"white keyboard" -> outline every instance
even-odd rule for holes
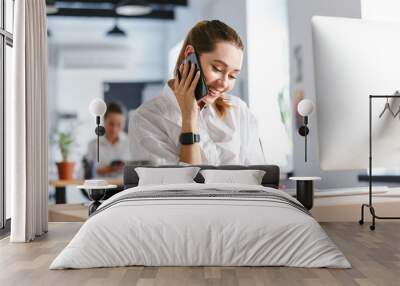
[[[314,189],[314,197],[326,197],[345,196],[364,195],[369,193],[369,187],[353,187],[349,188],[338,188],[324,189],[322,190],[318,189]],[[400,188],[395,188],[390,188],[386,186],[373,186],[373,196],[383,196],[390,193],[392,197],[395,194],[397,194],[400,196]],[[290,195],[295,196],[297,191],[294,189],[285,189],[284,191]],[[397,192],[394,190],[395,189],[397,190]]]

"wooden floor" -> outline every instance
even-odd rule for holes
[[[400,223],[378,221],[377,228],[374,232],[369,230],[368,224],[361,226],[356,223],[325,223],[321,224],[331,238],[335,242],[352,264],[353,268],[348,270],[332,269],[312,269],[281,267],[132,267],[77,270],[48,270],[49,264],[75,234],[82,224],[78,222],[72,223],[50,223],[49,233],[43,237],[31,243],[23,244],[10,244],[7,238],[0,241],[0,285],[5,286],[30,285],[66,285],[70,286],[81,285],[135,285],[139,286],[158,285],[176,286],[183,285],[294,285],[400,285]]]

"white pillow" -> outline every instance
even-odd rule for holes
[[[220,170],[208,169],[200,171],[205,180],[205,183],[229,183],[244,184],[257,185],[261,185],[264,176],[266,172],[261,170]]]
[[[194,179],[198,173],[200,169],[199,167],[193,167],[171,168],[154,168],[142,167],[138,167],[134,169],[138,173],[139,179],[138,186],[153,185],[176,184],[191,183],[195,183]]]

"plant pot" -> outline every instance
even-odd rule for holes
[[[75,164],[74,162],[64,161],[62,162],[57,162],[56,164],[58,169],[59,179],[62,180],[69,180],[73,179],[74,168]]]

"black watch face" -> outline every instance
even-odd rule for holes
[[[196,143],[200,141],[200,136],[199,134],[191,133],[182,133],[180,136],[180,143],[184,145],[187,145]]]

